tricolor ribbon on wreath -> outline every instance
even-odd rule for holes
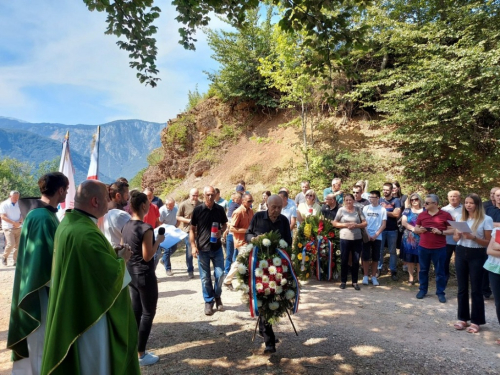
[[[250,313],[252,317],[260,316],[259,315],[257,300],[257,295],[256,278],[255,271],[259,264],[258,255],[259,248],[256,246],[250,251],[249,260],[249,267],[248,265],[249,273],[249,286],[250,284],[249,293],[249,303]],[[292,312],[294,314],[298,311],[299,299],[300,295],[299,282],[297,276],[296,276],[292,266],[292,262],[288,254],[284,250],[277,248],[276,251],[280,258],[286,260],[288,269],[295,283],[295,299],[294,306]]]
[[[278,248],[276,250],[278,254],[281,258],[286,260],[288,265],[288,269],[291,274],[293,279],[295,283],[295,301],[293,311],[292,311],[294,315],[298,310],[300,293],[299,282],[299,281],[293,269],[292,262],[292,261],[287,253],[283,250]]]
[[[309,247],[313,247],[314,245],[314,241],[311,241],[304,246],[302,250],[302,258],[301,271],[305,271],[306,253],[306,249]]]
[[[332,245],[331,241],[327,239],[328,254],[327,257],[328,266],[327,279],[328,281],[332,279],[332,268],[333,254]],[[321,281],[321,245],[323,241],[323,238],[322,238],[318,240],[317,252],[316,269],[317,279]]]

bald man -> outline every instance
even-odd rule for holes
[[[224,308],[221,298],[224,266],[224,256],[222,248],[221,235],[226,229],[228,220],[225,212],[223,208],[215,203],[215,189],[211,186],[204,187],[204,202],[193,209],[189,235],[193,256],[198,258],[198,265],[202,287],[203,297],[205,301],[205,315],[213,315],[214,311],[214,304],[217,311],[222,312]],[[212,281],[210,270],[210,263],[213,263],[214,273],[214,284]],[[213,233],[212,226],[217,225]]]
[[[140,374],[137,352],[137,327],[127,286],[130,281],[130,276],[126,270],[126,263],[130,257],[130,248],[113,248],[97,226],[97,220],[108,212],[109,195],[105,184],[95,180],[86,180],[78,187],[75,197],[75,210],[67,210],[64,218],[56,231],[54,243],[54,259],[49,298],[49,304],[41,374]]]
[[[188,199],[180,203],[177,214],[177,220],[179,223],[179,228],[185,232],[189,234],[191,219],[193,212],[194,208],[202,203],[198,200],[199,194],[199,190],[193,187],[190,191]],[[186,252],[186,261],[188,276],[191,280],[194,276],[193,256],[189,239],[188,235],[185,240]]]

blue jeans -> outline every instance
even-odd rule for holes
[[[199,251],[198,256],[198,264],[201,282],[202,284],[202,291],[205,302],[209,303],[213,302],[215,298],[219,298],[223,289],[221,289],[223,279],[224,256],[222,247],[215,251],[206,251],[208,252]],[[213,262],[215,282],[213,285],[212,282],[210,272],[210,261]]]
[[[436,295],[445,295],[446,282],[445,269],[445,265],[447,253],[446,247],[435,249],[428,249],[418,245],[419,260],[420,268],[419,277],[420,285],[419,289],[425,293],[428,291],[428,286],[429,272],[431,260],[434,266],[436,277]]]
[[[191,247],[189,240],[189,236],[187,236],[184,241],[185,242],[186,250],[186,258],[187,272],[194,272],[193,259]]]
[[[398,233],[397,229],[393,231],[383,231],[381,235],[382,235],[381,245],[380,252],[380,257],[378,265],[378,270],[382,269],[385,249],[386,243],[389,250],[390,258],[389,266],[391,273],[397,273],[397,257],[396,248]]]
[[[225,261],[224,274],[228,274],[232,263],[235,250],[234,247],[234,241],[233,234],[229,233],[228,234],[226,240],[226,257]]]
[[[170,257],[174,254],[177,249],[177,244],[167,249],[163,249],[164,252],[162,257],[164,265],[166,271],[170,271],[171,269],[171,262]]]

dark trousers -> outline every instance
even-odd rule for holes
[[[446,244],[446,258],[444,268],[445,275],[446,279],[446,283],[447,283],[450,277],[450,267],[451,259],[455,250],[457,245]]]
[[[489,279],[492,291],[494,296],[496,309],[497,318],[500,325],[500,274],[495,273],[488,271],[484,270],[489,274]]]
[[[273,347],[275,346],[275,336],[273,330],[272,325],[267,322],[262,316],[259,316],[259,333],[263,335],[266,347],[270,346]]]
[[[479,325],[485,324],[485,308],[482,290],[484,269],[483,266],[487,257],[485,248],[470,248],[457,245],[455,252],[455,266],[458,285],[457,302],[458,300],[458,320],[463,321],[471,321],[471,323]],[[469,279],[470,281],[471,291],[470,295],[472,304],[470,310],[469,303]]]
[[[488,298],[491,296],[492,292],[491,288],[490,287],[490,282],[488,273],[485,269],[483,273],[482,288],[482,293],[484,297]]]
[[[360,255],[363,245],[362,239],[356,240],[348,240],[340,239],[341,261],[341,282],[346,283],[349,269],[351,270],[352,280],[354,284],[358,282],[359,260]],[[349,254],[352,254],[352,267],[349,266]]]
[[[150,273],[131,274],[131,281],[129,285],[130,294],[132,305],[138,328],[138,352],[144,352],[149,336],[156,311],[158,298],[158,286],[156,276],[154,272],[148,272]]]

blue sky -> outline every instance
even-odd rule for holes
[[[156,37],[158,45],[158,65],[161,80],[156,88],[141,85],[136,77],[136,71],[128,67],[128,54],[116,46],[117,37],[104,34],[106,26],[104,13],[89,12],[81,0],[17,0],[0,2],[0,116],[11,117],[31,122],[43,122],[73,124],[100,124],[119,119],[138,119],[157,122],[166,122],[186,106],[188,90],[194,91],[197,83],[200,92],[207,92],[208,82],[203,70],[211,71],[217,69],[217,63],[210,58],[211,53],[204,34],[200,31],[196,51],[186,51],[178,42],[180,24],[175,21],[176,12],[168,1],[158,3],[163,10],[157,24],[159,30]],[[209,27],[216,28],[226,26],[216,18]]]

